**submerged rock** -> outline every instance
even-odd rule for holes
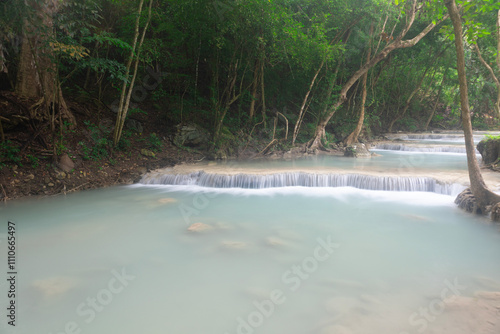
[[[190,226],[189,225],[188,231],[193,232],[197,232],[197,233],[210,231],[214,229],[215,228],[207,224],[201,223],[195,223]]]
[[[36,289],[46,297],[51,297],[63,294],[75,287],[77,284],[76,280],[66,277],[54,277],[41,280],[37,280],[33,282],[32,286]]]
[[[222,247],[226,249],[230,249],[239,250],[246,249],[248,246],[248,244],[244,242],[234,241],[223,241],[221,244]]]
[[[173,198],[162,198],[158,200],[158,203],[163,204],[167,204],[176,203],[177,201],[177,199]]]

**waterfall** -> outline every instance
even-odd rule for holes
[[[459,184],[452,184],[444,183],[430,177],[409,177],[387,176],[377,176],[354,174],[316,174],[300,172],[279,173],[263,175],[243,174],[228,175],[207,173],[203,171],[199,171],[188,174],[174,174],[154,173],[146,174],[139,183],[153,185],[153,184],[170,185],[196,185],[205,187],[220,188],[238,188],[255,189],[281,187],[301,186],[306,187],[351,187],[368,190],[397,191],[412,191],[431,192],[449,195],[456,195],[466,187]]]
[[[402,144],[386,143],[381,143],[373,146],[374,149],[389,150],[400,151],[423,152],[428,152],[451,153],[461,153],[466,154],[466,149],[462,146],[434,146],[430,147],[422,146],[414,146]]]

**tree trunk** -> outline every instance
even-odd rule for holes
[[[321,140],[324,138],[326,125],[338,109],[347,99],[347,93],[357,80],[373,67],[388,56],[393,50],[397,49],[410,47],[415,45],[435,27],[448,17],[447,15],[441,20],[435,23],[431,23],[412,39],[403,41],[404,38],[414,22],[417,10],[417,0],[412,0],[411,7],[408,11],[408,16],[405,27],[395,39],[384,47],[379,53],[352,75],[350,79],[345,83],[341,90],[338,98],[330,108],[328,112],[318,124],[315,131],[313,138],[309,141],[307,146],[311,149],[316,148],[322,148]]]
[[[51,1],[47,1],[41,5],[34,2],[27,3],[37,9],[37,15],[24,20],[23,35],[17,76],[16,93],[21,97],[41,99],[37,104],[42,106],[41,113],[33,113],[32,117],[39,117],[43,119],[50,119],[52,114],[56,111],[64,116],[72,124],[76,124],[76,120],[67,107],[59,85],[57,66],[53,59],[55,59],[55,55],[48,42],[53,39],[53,17],[57,12],[59,3]]]
[[[440,84],[436,99],[432,110],[423,128],[424,131],[427,131],[430,123],[431,122],[436,110],[439,103],[439,101],[445,81],[447,75],[447,71],[446,69]]]
[[[495,83],[497,90],[497,98],[495,102],[494,103],[494,108],[497,115],[498,116],[500,116],[500,80],[496,75],[493,69],[483,58],[477,42],[474,44],[474,48],[477,54],[480,61],[486,68],[489,72],[492,77],[492,78]],[[500,49],[497,51],[500,52]]]
[[[325,63],[324,59],[321,63],[312,80],[308,90],[305,96],[299,112],[299,115],[296,123],[294,129],[292,140],[292,145],[294,145],[300,129],[301,124],[303,120],[305,114],[306,106],[310,94],[312,90],[316,80],[322,69]]]
[[[411,104],[411,102],[413,98],[420,89],[421,86],[427,73],[430,68],[430,67],[431,66],[427,67],[422,76],[419,82],[415,88],[407,99],[404,107],[402,112],[398,115],[395,116],[391,121],[388,128],[387,132],[391,134],[393,126],[396,122],[404,117]]]
[[[0,40],[0,73],[8,73],[8,71],[7,67],[5,63],[5,57],[3,51],[3,46]]]
[[[257,95],[259,74],[259,68],[260,70],[259,61],[257,60],[255,61],[254,74],[252,84],[252,94],[251,92],[252,99],[250,107],[249,114],[250,119],[252,119],[255,115],[255,107],[257,99]]]
[[[358,137],[361,132],[364,123],[365,113],[365,108],[367,93],[367,89],[366,87],[367,83],[368,71],[366,71],[363,76],[362,81],[362,94],[360,110],[360,115],[355,129],[344,141],[345,146],[349,146],[358,141]],[[372,21],[370,28],[370,32],[369,33],[370,39],[368,43],[367,59],[366,62],[369,63],[371,56],[371,44],[374,26]]]
[[[487,213],[489,206],[500,202],[500,196],[494,193],[488,189],[481,175],[475,152],[475,147],[473,139],[473,134],[469,107],[467,81],[466,77],[464,49],[462,38],[462,27],[461,18],[455,0],[444,0],[444,1],[453,24],[455,39],[455,43],[457,58],[457,66],[460,90],[461,114],[463,128],[464,132],[466,148],[469,176],[472,194],[475,198],[475,207],[473,211],[483,214]]]
[[[142,33],[138,47],[137,44],[139,33],[140,18],[142,11],[144,0],[140,0],[135,27],[134,40],[131,52],[127,63],[126,72],[126,77],[128,78],[133,60],[135,60],[133,75],[127,91],[127,81],[125,80],[123,84],[117,116],[113,137],[113,142],[114,146],[117,146],[120,140],[123,128],[126,118],[135,81],[137,75],[140,53],[147,29],[151,19],[153,0],[150,0],[149,4],[147,21]]]

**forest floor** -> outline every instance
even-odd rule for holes
[[[134,118],[140,121],[144,132],[126,131],[126,146],[109,154],[106,150],[112,146],[109,139],[116,115],[111,110],[104,110],[97,114],[94,106],[67,100],[68,107],[77,119],[77,127],[66,129],[62,140],[54,139],[48,130],[50,124],[46,119],[35,123],[26,116],[33,101],[19,99],[14,93],[3,91],[0,95],[0,107],[5,141],[0,147],[0,201],[6,201],[31,196],[45,197],[92,189],[137,182],[143,174],[150,170],[174,165],[183,162],[195,162],[203,157],[200,153],[176,147],[167,138],[168,129],[164,129],[161,122],[150,115],[134,115]],[[74,163],[73,168],[62,171],[59,158],[64,154],[68,155]],[[145,150],[155,156],[146,156],[140,152]],[[55,156],[53,147],[52,142],[57,142]]]

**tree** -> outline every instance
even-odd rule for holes
[[[123,81],[119,105],[117,112],[117,117],[113,137],[113,142],[114,146],[117,146],[120,140],[123,128],[126,118],[137,74],[140,56],[141,51],[147,29],[151,19],[152,7],[153,0],[149,0],[148,15],[145,26],[142,31],[141,38],[138,45],[137,45],[140,27],[140,20],[143,8],[144,0],[140,0],[138,8],[135,26],[133,42],[129,57],[127,62],[125,80]],[[133,73],[129,84],[128,80],[132,63],[134,63]]]
[[[368,70],[363,74],[362,81],[362,95],[360,109],[360,113],[356,127],[350,135],[344,140],[344,145],[349,146],[358,141],[358,137],[361,132],[364,123],[365,113],[365,108],[367,93],[367,87]],[[370,38],[368,43],[368,47],[366,63],[370,61],[372,49],[371,44],[374,26],[372,21],[370,26],[370,30],[369,34]]]
[[[22,43],[17,76],[16,91],[19,96],[30,98],[35,98],[39,100],[32,109],[34,115],[36,115],[36,108],[41,107],[40,117],[44,119],[50,119],[52,126],[52,130],[55,131],[56,116],[61,116],[69,120],[70,123],[76,124],[76,120],[67,107],[61,91],[54,47],[55,40],[53,23],[53,19],[58,11],[60,3],[54,0],[45,0],[40,3],[38,1],[27,0],[25,9],[29,14],[24,18]]]
[[[500,196],[494,193],[488,189],[482,177],[476,157],[469,106],[467,82],[465,68],[465,61],[462,24],[461,16],[455,0],[443,0],[447,9],[453,25],[454,38],[457,57],[457,68],[459,80],[460,93],[461,115],[466,147],[467,159],[470,183],[470,189],[475,199],[475,206],[473,209],[474,212],[484,214],[488,212],[488,206],[500,203]]]
[[[325,130],[328,123],[338,109],[347,99],[347,93],[356,82],[368,71],[385,58],[393,51],[397,49],[411,47],[415,45],[434,28],[443,21],[444,18],[436,22],[428,24],[421,32],[411,39],[403,40],[403,38],[407,35],[415,20],[417,12],[423,7],[419,5],[417,0],[412,0],[406,10],[407,14],[406,21],[404,26],[396,38],[388,40],[388,44],[369,61],[361,67],[343,84],[338,97],[317,125],[313,138],[309,141],[307,146],[311,149],[318,148],[324,149],[321,141],[325,136]]]

